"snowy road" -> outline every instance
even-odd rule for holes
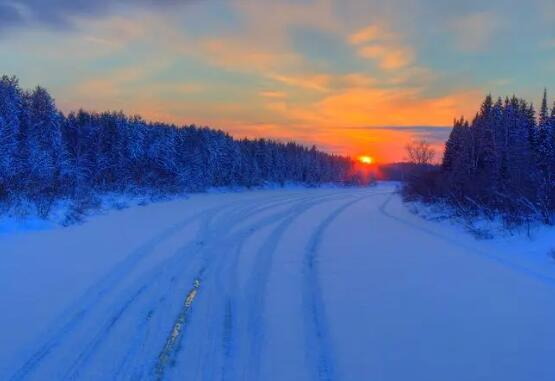
[[[445,224],[423,221],[407,212],[390,184],[370,189],[302,189],[197,195],[188,199],[129,209],[94,218],[83,226],[0,236],[0,380],[444,380],[555,380],[555,273],[546,266],[528,266],[507,259],[498,251],[525,248],[500,242],[478,242]]]

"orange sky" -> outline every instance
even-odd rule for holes
[[[1,26],[0,51],[11,53],[2,59],[2,71],[19,76],[25,88],[41,84],[49,89],[62,109],[68,111],[82,107],[89,110],[120,110],[154,120],[183,124],[206,125],[225,130],[238,137],[266,137],[312,144],[331,152],[355,156],[362,154],[372,155],[380,162],[403,160],[405,143],[413,139],[427,139],[437,147],[439,157],[453,119],[462,115],[472,117],[486,93],[504,96],[513,93],[536,100],[544,86],[554,85],[555,39],[555,8],[550,1],[538,0],[501,8],[502,1],[451,3],[444,7],[431,0],[390,0],[386,2],[347,0],[308,0],[304,1],[234,0],[223,2],[156,2],[123,0],[117,3],[101,1],[84,6],[68,1],[60,1],[41,12],[41,4],[27,10],[9,26]],[[534,22],[521,22],[527,17]]]

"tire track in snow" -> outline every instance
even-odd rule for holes
[[[226,310],[226,319],[224,319],[224,339],[227,335],[228,325],[235,327],[231,332],[234,336],[241,335],[247,336],[239,342],[247,344],[244,348],[237,347],[237,343],[233,343],[233,336],[223,341],[223,350],[226,355],[224,361],[221,373],[221,380],[232,380],[236,379],[249,380],[259,379],[259,370],[262,347],[263,335],[262,316],[265,298],[267,279],[270,273],[273,260],[273,255],[283,235],[293,222],[309,209],[326,202],[342,200],[346,198],[353,197],[353,193],[336,192],[316,197],[310,196],[302,199],[278,220],[274,221],[277,226],[263,242],[261,247],[254,254],[254,263],[250,271],[251,275],[247,281],[246,289],[248,304],[245,309],[247,315],[240,321],[234,319],[229,323]],[[237,260],[242,248],[242,244],[237,250],[232,260],[228,271],[235,274],[237,269]],[[235,275],[227,288],[232,292],[238,292]],[[236,299],[230,296],[231,300]],[[244,367],[239,371],[240,366]]]
[[[228,216],[210,229],[207,227],[205,233],[200,235],[204,242],[216,241],[229,234],[234,235],[223,229],[229,229],[230,223],[247,219],[277,205],[286,204],[296,201],[287,196],[269,199],[265,199],[263,206],[256,204],[250,205],[246,208],[237,208],[230,212]],[[165,368],[173,363],[172,357],[179,351],[179,342],[184,331],[189,315],[190,305],[186,305],[180,312],[167,339],[164,347],[158,356],[158,360],[153,373],[157,379],[163,379]],[[213,253],[209,253],[215,249],[209,245],[203,249],[209,256],[209,261],[205,263],[195,279],[200,281],[210,264]],[[134,379],[138,379],[143,378],[140,371],[138,376],[136,373]],[[174,264],[171,268],[179,268],[179,265]]]
[[[112,317],[104,324],[104,328],[99,331],[80,352],[73,364],[66,372],[65,380],[72,380],[77,379],[81,369],[86,366],[88,361],[99,349],[101,345],[107,339],[110,332],[119,321],[123,314],[128,311],[133,303],[137,303],[140,297],[145,298],[149,296],[146,292],[157,282],[162,278],[168,279],[166,291],[170,291],[171,286],[176,287],[176,283],[177,275],[167,272],[173,270],[178,265],[178,261],[197,253],[199,249],[199,243],[207,224],[214,216],[214,211],[206,213],[198,233],[196,237],[193,241],[178,249],[173,256],[167,259],[161,263],[130,287],[132,289],[129,301],[122,305],[121,301],[116,302],[113,308]],[[144,323],[149,322],[161,298],[154,298],[154,304],[148,304],[147,319],[140,322],[137,327],[135,337],[142,337],[141,332],[147,328]],[[140,345],[140,342],[134,340],[133,344]],[[130,350],[133,351],[133,345]]]
[[[136,299],[145,291],[147,287],[143,286],[111,316],[109,320],[105,323],[100,332],[88,346],[80,354],[62,378],[64,380],[79,380],[79,368],[100,345],[104,337],[108,335],[122,316],[129,308]]]
[[[378,192],[373,194],[361,197],[347,203],[337,208],[322,221],[316,228],[310,239],[305,252],[306,254],[303,263],[303,288],[302,292],[305,317],[306,354],[312,364],[314,364],[316,373],[313,379],[325,381],[330,381],[335,379],[335,366],[332,351],[332,345],[330,341],[328,324],[318,272],[318,252],[321,246],[324,235],[329,226],[344,212],[350,207],[359,202],[367,198],[378,195]]]
[[[216,311],[209,313],[210,316],[223,316],[224,322],[221,327],[218,325],[206,330],[210,335],[203,340],[209,348],[204,353],[204,358],[208,358],[211,365],[209,370],[206,366],[200,370],[202,379],[215,379],[217,358],[225,358],[221,362],[226,363],[225,359],[231,355],[232,347],[233,311],[231,299],[212,294],[202,297],[209,299]],[[255,232],[282,219],[294,211],[299,203],[303,204],[304,200],[288,197],[285,202],[258,207],[257,213],[273,209],[279,206],[293,205],[283,212],[279,211],[260,220],[253,221],[255,227],[249,225],[231,234],[216,235],[216,239],[213,250],[220,253],[226,252],[226,255],[219,255],[214,259],[232,259],[236,257],[247,239]],[[182,328],[176,338],[172,339],[173,345],[164,351],[169,358],[176,359],[180,348],[180,343],[186,327]],[[164,361],[164,365],[155,369],[158,379],[163,379],[166,368],[175,360]],[[203,274],[207,271],[209,266],[218,265],[212,261],[200,270]],[[224,223],[221,229],[229,229],[228,224]],[[234,218],[233,222],[242,221]],[[221,299],[224,303],[218,303]]]
[[[195,249],[199,247],[199,242],[202,242],[202,238],[206,238],[209,222],[213,217],[215,210],[207,211],[203,219],[206,220],[205,221],[196,238],[193,242],[178,250],[174,256],[170,258],[166,262],[157,267],[165,267],[170,269],[175,268],[180,268],[183,264],[176,263],[176,259],[184,259],[194,253]],[[74,376],[83,365],[86,365],[86,361],[93,355],[107,335],[102,329],[91,342],[94,344],[89,344],[79,355],[73,367],[68,370],[69,376],[66,376],[66,379],[74,379]],[[143,280],[144,281],[138,285],[142,290],[147,289],[150,284],[155,281],[155,278],[163,277],[164,271],[155,270],[156,277]],[[118,305],[116,305],[116,316],[121,316]],[[110,328],[114,326],[113,322],[111,320],[107,323]],[[174,275],[170,277],[173,280],[179,275]],[[132,301],[136,301],[137,297],[134,297]],[[170,273],[165,276],[170,276]]]
[[[281,205],[302,203],[304,199],[295,195],[290,195],[243,201],[229,210],[230,206],[221,206],[205,210],[167,229],[134,251],[108,274],[88,290],[78,301],[78,308],[60,329],[54,329],[54,333],[14,375],[11,379],[16,380],[24,379],[32,374],[50,354],[68,341],[73,341],[72,332],[78,328],[82,330],[88,326],[96,327],[99,321],[89,322],[95,317],[89,317],[90,313],[104,303],[104,296],[113,293],[120,283],[140,262],[151,254],[157,246],[199,219],[205,220],[208,214],[223,213],[223,221],[218,221],[210,233],[205,231],[194,240],[194,244],[206,242],[213,238],[217,241],[228,234],[231,227],[238,222],[242,223],[256,215]],[[125,297],[117,299],[115,305],[106,312],[107,319],[91,340],[79,347],[84,349],[77,353],[72,365],[65,371],[66,379],[78,378],[84,367],[88,366],[89,359],[97,352],[103,343],[112,333],[124,314],[128,314],[132,304],[147,297],[148,285],[163,276],[171,276],[171,279],[179,278],[181,266],[186,265],[189,254],[196,250],[188,245],[182,248],[164,265],[173,271],[167,275],[167,271],[153,271],[154,276],[139,279],[132,287],[139,291],[129,291],[125,294],[130,298],[127,303]],[[148,304],[146,312],[143,308],[137,324],[137,341],[133,340],[130,344],[145,347],[140,341],[140,337],[147,337],[142,332],[150,326],[153,314],[160,302],[160,298],[155,298],[156,302]],[[210,248],[201,247],[200,252],[205,252],[208,264],[222,256],[211,252]],[[245,239],[256,230],[248,227],[230,237],[247,235],[239,242],[241,246]],[[231,343],[233,324],[221,340]],[[136,349],[132,348],[124,357],[130,366],[133,360],[131,358]],[[229,321],[233,323],[232,308],[228,307]],[[224,356],[228,356],[231,350],[230,346]],[[272,222],[267,219],[266,225]],[[271,218],[277,218],[274,214]]]
[[[147,347],[147,342],[153,321],[159,313],[159,310],[170,308],[172,293],[183,288],[180,284],[184,283],[185,278],[181,276],[180,272],[187,267],[192,258],[201,254],[204,246],[204,240],[208,233],[210,222],[215,216],[207,216],[198,232],[195,239],[190,243],[177,250],[175,254],[164,263],[162,271],[153,270],[154,277],[146,278],[142,283],[162,282],[166,279],[170,279],[167,285],[164,289],[158,289],[158,295],[150,298],[153,302],[148,304],[141,309],[140,316],[146,316],[146,319],[141,319],[136,329],[132,340],[128,345],[129,349],[124,356],[124,361],[118,369],[116,373],[119,379],[132,379],[134,380],[143,379],[145,374],[145,363],[150,357],[147,353],[151,348]]]
[[[263,315],[267,290],[267,284],[271,271],[274,255],[279,245],[284,234],[296,220],[309,210],[326,202],[338,201],[352,196],[352,194],[347,194],[339,193],[329,197],[318,199],[311,198],[312,202],[304,203],[277,226],[256,253],[255,261],[247,281],[247,298],[249,302],[247,317],[247,330],[249,347],[245,353],[247,357],[243,360],[248,362],[249,366],[244,368],[240,379],[253,380],[259,379],[262,351],[262,346],[264,338]]]
[[[163,266],[171,269],[182,268],[183,264],[176,263],[176,257],[182,260],[194,253],[195,248],[202,247],[202,239],[206,239],[208,232],[208,226],[212,216],[208,215],[204,224],[204,228],[200,229],[196,239],[190,244],[178,250],[175,255],[167,260],[168,263],[162,263]],[[106,338],[105,332],[100,332],[93,341],[97,345],[91,346],[90,345],[80,354],[79,359],[78,366],[74,366],[73,375],[82,365],[86,365],[86,360],[91,357],[98,348],[101,342],[101,340]],[[143,288],[155,281],[154,277],[147,280],[143,281]],[[164,275],[164,271],[155,271],[156,277],[170,276],[170,274]],[[248,208],[241,210],[242,213],[252,213],[252,207],[250,204]],[[188,297],[186,300],[187,308],[189,308],[194,298],[192,299]],[[144,321],[142,321],[138,328],[146,329]],[[182,328],[177,326],[175,332],[179,333]],[[176,279],[179,275],[174,274],[171,278],[172,280]],[[241,209],[237,208],[230,213],[236,215],[233,213]],[[149,311],[154,311],[154,306],[150,306]],[[134,344],[142,344],[134,340]],[[141,336],[139,331],[138,330],[137,335]],[[129,358],[129,354],[125,357]],[[130,350],[133,351],[133,346]],[[150,318],[145,321],[148,322]]]
[[[231,206],[225,205],[204,210],[173,225],[154,237],[134,251],[118,264],[106,275],[92,286],[74,303],[74,307],[71,307],[62,314],[63,318],[68,315],[72,316],[62,325],[48,329],[49,332],[54,331],[45,341],[11,377],[9,381],[16,381],[23,380],[31,375],[50,354],[63,344],[65,338],[80,326],[94,308],[103,301],[104,296],[110,293],[125,279],[125,275],[131,273],[139,263],[150,255],[156,247],[188,226],[211,214],[224,211]],[[86,345],[93,350],[80,352],[79,357],[88,358],[100,344],[102,333],[93,339],[94,345]],[[277,196],[269,200],[287,198],[283,196]],[[77,371],[76,367],[68,373],[70,375]],[[249,200],[245,200],[242,204],[251,202]],[[117,305],[115,316],[122,316],[117,313]],[[122,313],[126,311],[127,306]]]
[[[189,225],[195,222],[204,214],[201,212],[178,223],[165,230],[134,251],[116,266],[105,276],[87,290],[83,296],[79,297],[76,303],[61,315],[63,317],[70,315],[70,319],[60,318],[57,320],[65,320],[65,323],[57,328],[50,328],[48,332],[54,331],[46,340],[13,375],[9,381],[17,381],[22,380],[29,376],[51,352],[61,345],[65,337],[71,333],[86,317],[90,311],[99,303],[103,300],[104,295],[108,294],[115,287],[124,279],[126,274],[130,273],[140,262],[153,252],[158,245],[171,237]]]
[[[136,327],[136,332],[128,346],[129,348],[124,355],[122,360],[113,374],[115,379],[140,379],[143,373],[133,368],[133,360],[140,362],[141,355],[145,350],[145,344],[151,332],[152,320],[155,319],[160,312],[159,309],[163,308],[166,304],[168,298],[162,297],[157,299],[155,304],[142,309],[140,314],[141,318],[138,325]],[[168,287],[166,294],[167,294],[171,291]],[[170,288],[173,282],[169,283]]]

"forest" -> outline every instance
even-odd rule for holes
[[[22,90],[16,77],[2,76],[0,82],[0,200],[5,206],[24,201],[31,201],[42,216],[47,216],[55,200],[66,198],[86,204],[94,194],[105,192],[158,192],[167,193],[203,191],[211,187],[250,187],[271,184],[301,183],[312,186],[327,183],[356,184],[363,180],[355,170],[355,164],[350,158],[330,154],[292,142],[281,142],[264,139],[235,139],[222,131],[194,126],[179,126],[145,121],[140,116],[128,116],[121,112],[89,112],[81,110],[65,115],[57,109],[53,98],[43,87],[37,87],[30,91]]]
[[[551,225],[554,221],[555,203],[555,106],[549,109],[546,90],[538,113],[532,104],[515,96],[494,100],[490,94],[486,97],[474,118],[470,121],[461,118],[454,121],[454,126],[446,143],[443,158],[440,166],[426,166],[415,172],[407,179],[404,190],[404,195],[410,199],[415,198],[429,202],[445,202],[456,210],[461,216],[474,216],[479,214],[489,216],[502,216],[505,223],[510,226],[536,221]]]

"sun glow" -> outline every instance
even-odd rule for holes
[[[358,159],[361,163],[366,164],[373,164],[374,162],[374,158],[370,156],[364,155],[360,156],[359,155]]]

